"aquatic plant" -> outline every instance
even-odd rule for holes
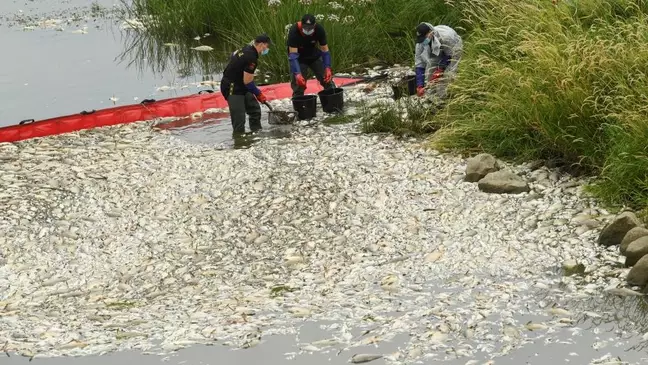
[[[275,43],[274,47],[263,60],[262,68],[285,80],[289,72],[285,40],[289,26],[300,19],[304,13],[313,13],[325,28],[332,55],[332,63],[334,72],[346,72],[380,64],[413,63],[413,45],[414,29],[419,22],[447,23],[458,27],[459,11],[449,0],[358,0],[320,1],[286,0],[280,1],[234,0],[207,1],[201,0],[133,0],[127,7],[126,16],[143,20],[147,35],[163,42],[189,41],[206,33],[210,34],[213,42],[232,49],[243,46],[261,32],[268,33]]]

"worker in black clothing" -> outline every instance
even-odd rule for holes
[[[303,72],[310,68],[314,73],[321,85],[326,89],[336,87],[332,81],[331,58],[327,41],[325,29],[316,20],[314,16],[310,14],[305,14],[299,22],[291,26],[288,33],[287,42],[291,75],[291,85],[293,92],[293,96],[303,95],[306,88],[306,80],[303,75]]]
[[[240,49],[232,53],[229,63],[223,72],[220,89],[228,104],[234,134],[241,134],[245,133],[245,125],[246,113],[249,118],[249,125],[252,132],[257,131],[262,129],[261,122],[261,110],[259,102],[265,103],[267,98],[256,85],[254,81],[254,74],[256,70],[259,55],[266,55],[269,51],[269,47],[272,43],[270,39],[265,33],[256,37],[254,41]]]

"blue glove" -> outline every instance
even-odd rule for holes
[[[322,58],[323,64],[325,68],[331,68],[331,56],[329,51],[324,51],[326,52],[322,52]]]
[[[450,63],[451,59],[451,57],[447,55],[443,55],[440,60],[439,65],[442,69],[444,69],[448,67]]]
[[[297,74],[301,73],[299,63],[298,61],[299,55],[298,53],[289,53],[290,70],[292,74]]]
[[[245,85],[249,91],[253,93],[256,97],[257,96],[261,93],[261,91],[256,85],[254,81],[251,82]]]
[[[423,67],[416,67],[416,82],[417,86],[422,87],[424,86],[425,78],[425,68]]]

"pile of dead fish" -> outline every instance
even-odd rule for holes
[[[160,354],[198,343],[253,347],[271,335],[294,334],[305,321],[333,322],[323,327],[331,335],[316,342],[299,344],[304,352],[350,349],[357,346],[376,345],[376,354],[358,354],[351,361],[362,362],[378,358],[395,365],[460,359],[465,363],[483,363],[537,342],[579,334],[579,322],[612,314],[587,307],[607,289],[624,296],[620,280],[626,272],[609,264],[618,261],[618,253],[595,244],[598,226],[610,216],[582,193],[579,182],[550,170],[527,165],[507,167],[529,181],[531,191],[518,194],[488,194],[463,179],[467,165],[461,157],[432,152],[413,142],[402,142],[389,137],[360,135],[353,124],[299,129],[290,139],[263,140],[246,150],[215,150],[212,146],[193,145],[151,128],[156,120],[0,145],[0,343],[5,351],[32,357],[88,355],[132,348]],[[564,276],[559,272],[568,259],[586,267],[580,275]],[[397,351],[381,354],[380,347],[404,334],[406,343]],[[584,213],[595,223],[590,229],[579,229]]]

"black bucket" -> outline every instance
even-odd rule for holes
[[[323,111],[326,113],[331,113],[342,112],[344,105],[343,88],[331,88],[329,89],[325,89],[319,92],[318,94],[322,107]]]
[[[304,120],[313,118],[316,116],[317,104],[317,95],[305,95],[292,97],[292,102],[294,110],[297,112],[297,116],[299,120]]]
[[[398,99],[402,97],[405,93],[409,96],[415,95],[417,87],[416,82],[416,75],[410,75],[405,77],[396,85],[392,86],[392,89],[394,93],[394,99]]]

